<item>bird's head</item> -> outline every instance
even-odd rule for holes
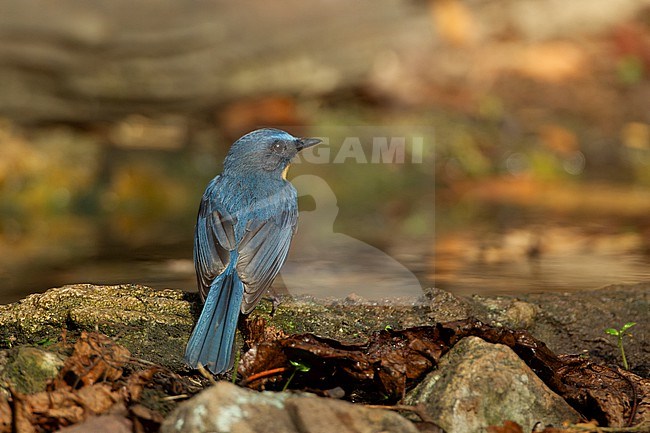
[[[301,150],[319,144],[321,140],[313,138],[297,138],[284,131],[270,128],[266,128],[253,131],[243,136],[233,143],[224,163],[224,174],[263,174],[284,176],[292,158]]]

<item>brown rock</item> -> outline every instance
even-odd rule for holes
[[[483,432],[489,425],[501,425],[507,420],[515,421],[523,427],[524,431],[531,431],[536,423],[559,425],[564,421],[576,421],[580,418],[579,414],[560,397],[550,390],[520,358],[506,346],[498,344],[491,344],[475,337],[469,337],[460,341],[441,360],[437,369],[428,375],[426,379],[406,396],[405,403],[410,405],[423,404],[434,421],[448,433],[462,433]]]

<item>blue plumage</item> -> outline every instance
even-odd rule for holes
[[[206,189],[199,208],[194,241],[194,260],[200,294],[205,303],[202,312],[188,343],[185,355],[186,363],[195,369],[200,364],[216,374],[232,368],[234,339],[239,313],[247,314],[252,311],[263,294],[270,286],[286,259],[298,216],[296,191],[284,177],[291,160],[301,149],[320,143],[319,139],[300,139],[278,129],[260,129],[245,135],[233,144],[225,160],[223,173],[212,180]]]

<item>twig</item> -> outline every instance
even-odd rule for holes
[[[632,404],[630,409],[630,413],[626,425],[627,427],[632,426],[633,421],[636,416],[638,408],[638,399],[637,395],[636,388],[632,380],[625,375],[617,368],[612,371],[617,373],[620,377],[624,379],[630,387],[632,391]]]
[[[211,385],[216,386],[217,382],[211,374],[204,368],[202,364],[198,363],[197,369],[203,377],[207,379],[210,383]]]
[[[242,380],[240,383],[241,386],[246,386],[252,382],[266,377],[273,376],[286,372],[289,369],[285,367],[280,367],[274,369],[263,371],[252,375]]]
[[[566,431],[569,432],[573,431],[580,432],[603,433],[650,433],[650,422],[643,422],[635,426],[629,427],[599,427],[595,425],[585,424],[577,424],[568,426]]]
[[[189,398],[189,395],[187,394],[178,394],[180,395],[176,395],[164,397],[160,398],[160,401],[173,401],[181,399]]]

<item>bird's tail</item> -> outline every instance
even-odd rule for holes
[[[233,347],[237,325],[244,289],[243,285],[235,269],[228,268],[212,282],[201,314],[189,340],[185,354],[185,362],[193,368],[197,368],[199,363],[216,375],[232,368],[234,357]]]

